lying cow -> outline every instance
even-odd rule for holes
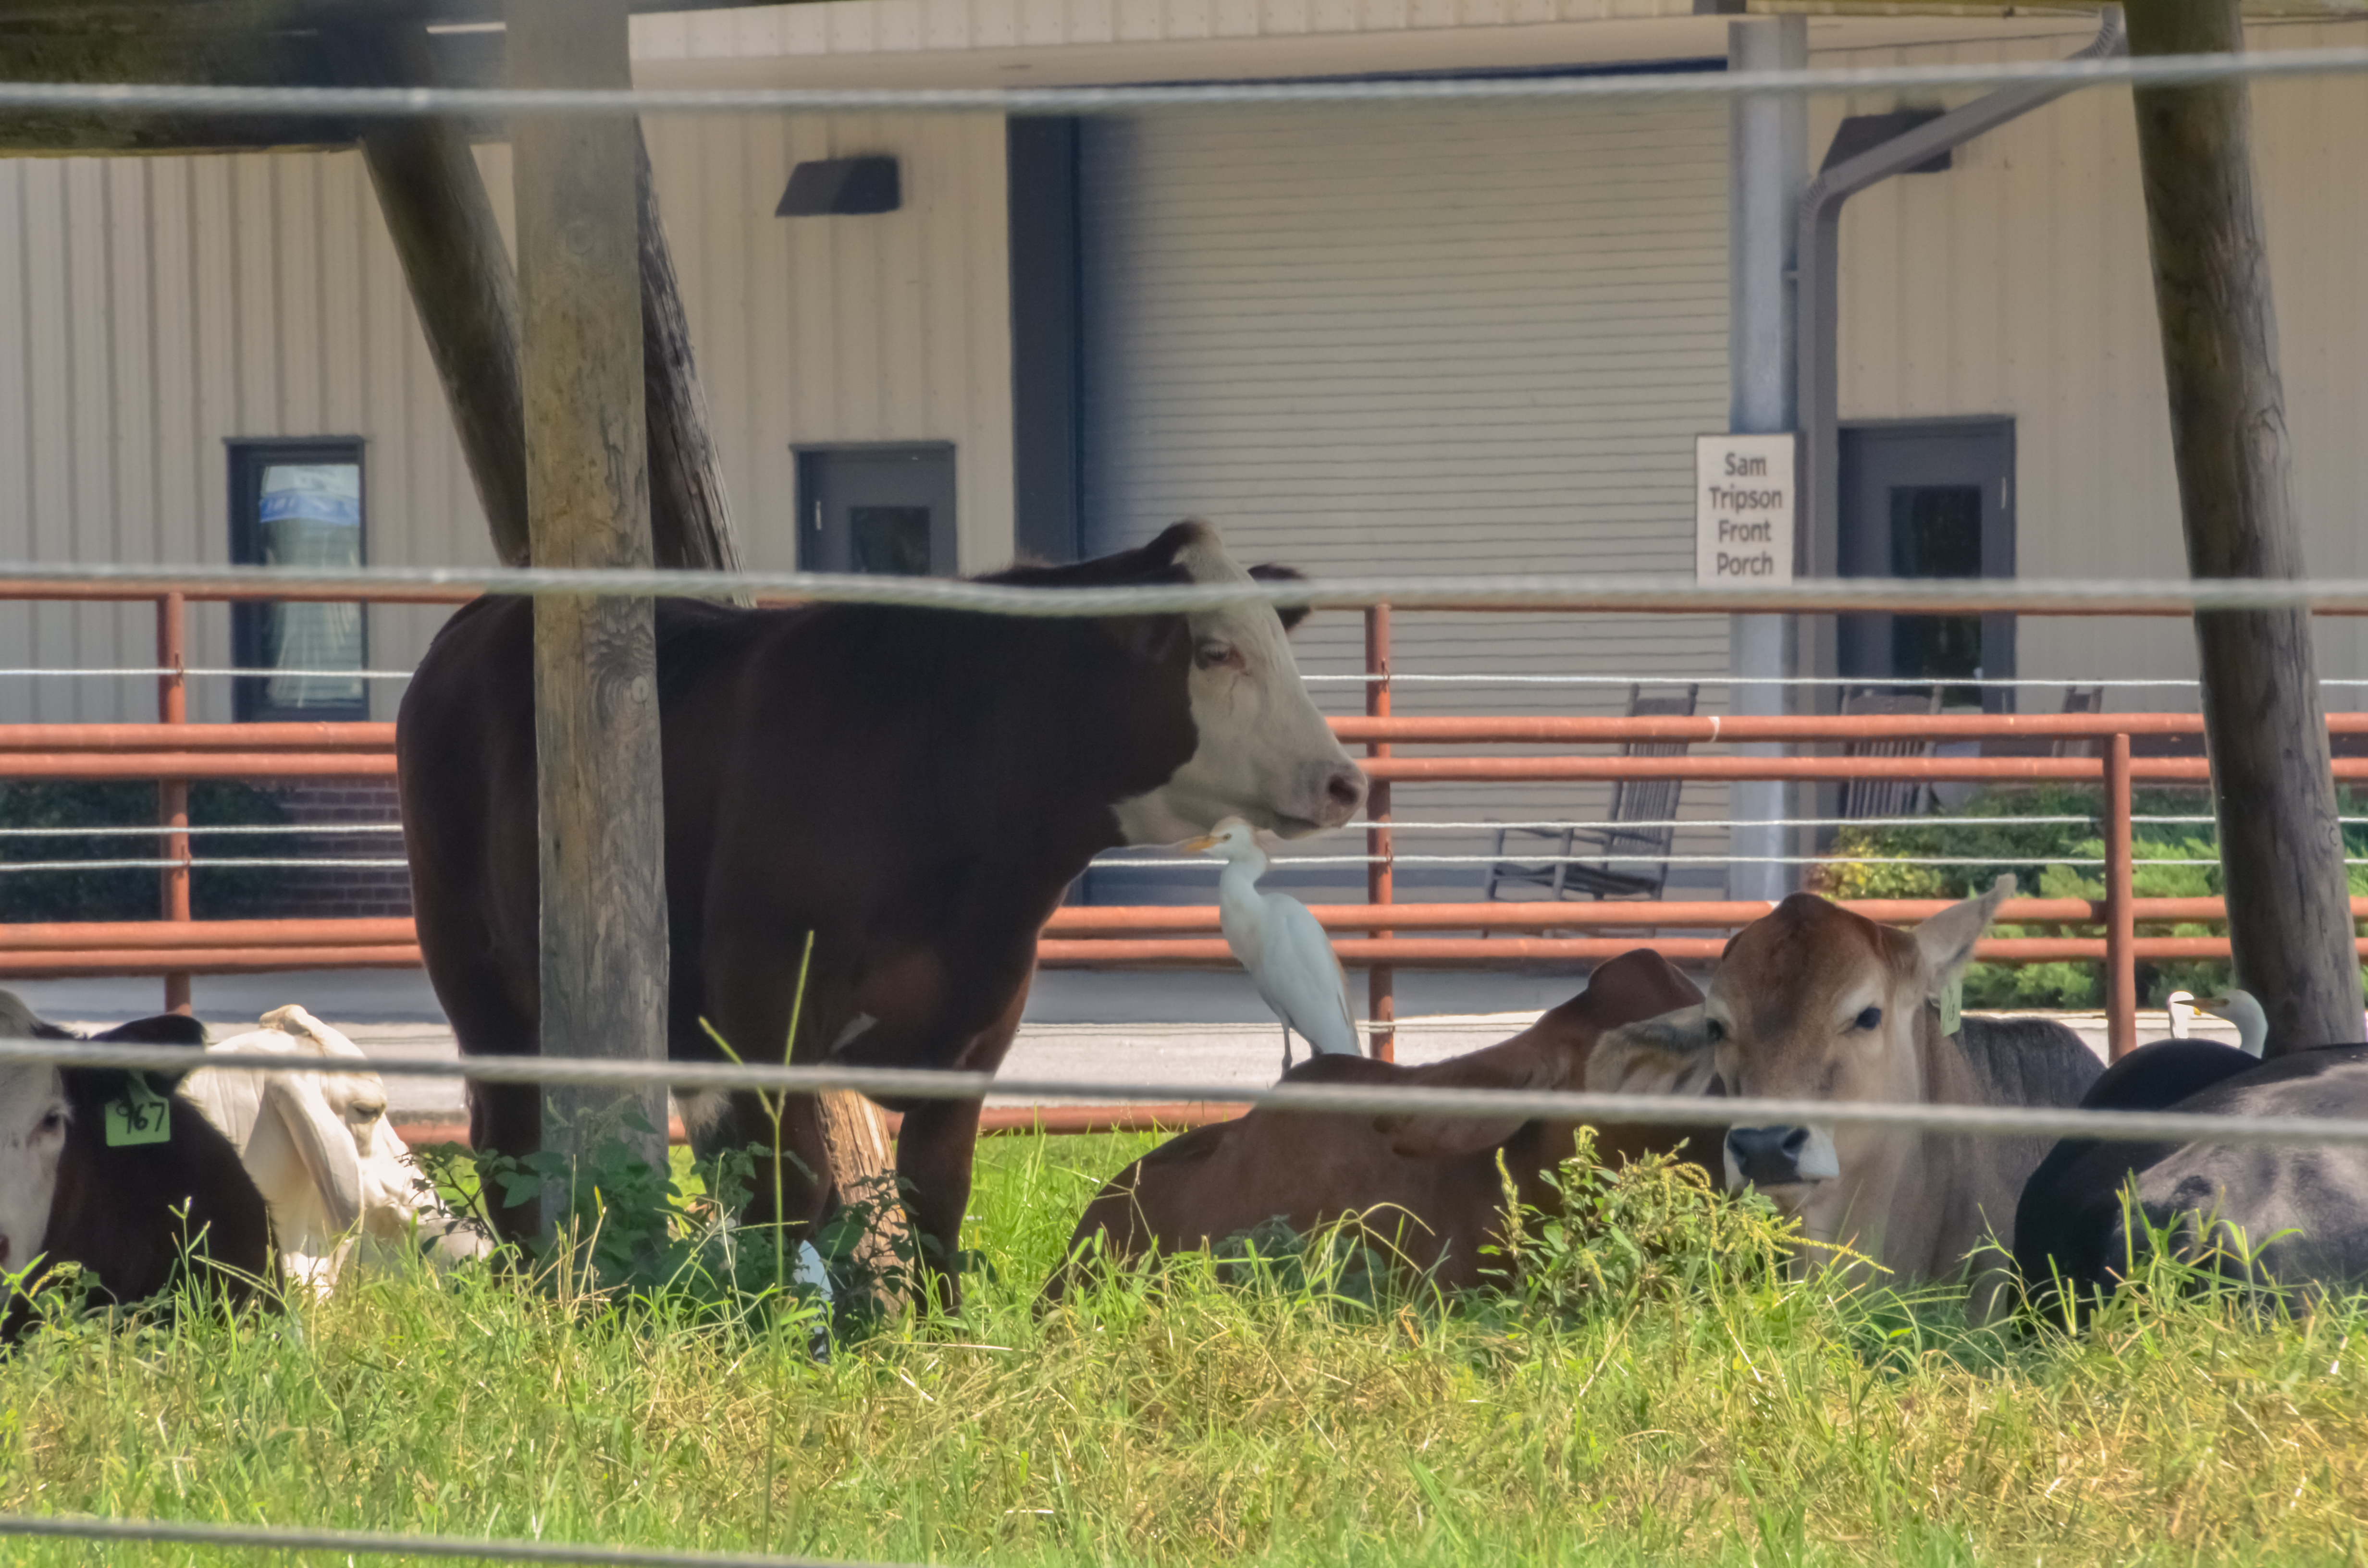
[[[77,1264],[95,1284],[97,1301],[128,1304],[155,1295],[175,1282],[186,1259],[233,1303],[250,1300],[268,1277],[269,1231],[264,1203],[228,1141],[173,1091],[176,1074],[7,1063],[0,1065],[0,1270],[18,1276],[0,1312],[0,1344],[19,1338],[38,1315],[29,1299],[40,1278],[60,1264]],[[120,1044],[202,1044],[202,1025],[169,1015],[128,1024],[91,1038]],[[71,1040],[71,1032],[39,1021],[14,994],[0,990],[0,1040]]]
[[[753,609],[667,600],[655,612],[669,931],[668,1047],[677,1059],[723,1060],[702,1020],[747,1059],[887,1066],[994,1071],[1017,1031],[1042,926],[1095,854],[1123,844],[1173,844],[1233,815],[1290,837],[1341,824],[1360,807],[1365,784],[1304,689],[1275,609],[1253,603],[1185,614],[1019,618],[858,603]],[[420,941],[431,979],[465,1055],[538,1052],[541,1020],[532,601],[497,597],[464,606],[437,636],[410,685],[398,721],[399,779]],[[947,1301],[971,1179],[979,1100],[905,1104],[896,1160],[914,1222]],[[1015,568],[988,581],[1045,589],[1250,582],[1208,524],[1185,522],[1135,551],[1067,566]],[[779,1181],[791,1223],[809,1224],[836,1203],[821,1128],[811,1096],[790,1096]],[[543,1122],[534,1085],[471,1085],[472,1142],[514,1157],[538,1149]],[[771,1123],[756,1094],[694,1096],[684,1110],[702,1148],[771,1145]],[[769,1222],[777,1180],[770,1167],[755,1172],[748,1221]],[[507,1234],[533,1233],[532,1199],[495,1214]],[[786,1038],[807,936],[814,954],[794,1042]]]
[[[376,1074],[350,1069],[287,1074],[211,1064],[188,1075],[180,1091],[231,1139],[268,1203],[285,1272],[320,1295],[328,1292],[359,1240],[374,1249],[421,1249],[433,1259],[456,1262],[491,1251],[490,1236],[442,1205],[403,1140],[387,1120],[385,1086]],[[291,1005],[262,1016],[259,1028],[214,1044],[206,1055],[210,1062],[247,1053],[310,1055],[359,1061],[365,1056],[346,1036]]]
[[[1588,1087],[1601,1091],[1686,1093],[1720,1080],[1730,1096],[1867,1103],[2060,1107],[2073,1104],[2099,1076],[2101,1065],[2076,1034],[2050,1022],[1964,1017],[1956,1034],[1942,1032],[1941,1002],[1959,986],[1977,939],[2014,883],[2003,876],[1987,894],[1950,907],[1908,933],[1881,926],[1810,894],[1793,894],[1728,944],[1702,1007],[1617,1030],[1599,1045],[1588,1067]],[[1904,1285],[1959,1277],[1991,1236],[2011,1249],[2015,1202],[2048,1142],[2034,1137],[1977,1137],[1880,1126],[1810,1123],[1803,1126],[1731,1128],[1723,1147],[1728,1185],[1754,1184],[1799,1223],[1807,1242],[1851,1247]],[[1975,1316],[1994,1313],[2009,1281],[2006,1255],[1987,1253],[1975,1267]]]
[[[2066,1139],[2055,1147],[2030,1178],[2018,1207],[2013,1249],[2036,1309],[2061,1315],[2066,1291],[2076,1318],[2110,1293],[2133,1267],[2142,1267],[2152,1242],[2131,1227],[2125,1192],[2145,1225],[2171,1232],[2180,1254],[2232,1278],[2289,1290],[2368,1284],[2368,1150],[2356,1145],[2238,1145]],[[2085,1109],[2170,1110],[2198,1115],[2355,1117],[2368,1115],[2368,1045],[2328,1047],[2260,1062],[2240,1048],[2175,1039],[2141,1048],[2112,1066],[2080,1102]]]
[[[1524,1204],[1545,1209],[1554,1200],[1544,1176],[1573,1151],[1577,1125],[1566,1121],[1410,1114],[1380,1117],[1258,1108],[1241,1118],[1192,1130],[1153,1151],[1116,1176],[1088,1206],[1070,1240],[1067,1261],[1043,1288],[1046,1301],[1058,1300],[1091,1262],[1094,1238],[1112,1259],[1203,1249],[1277,1219],[1302,1234],[1352,1215],[1405,1262],[1451,1290],[1472,1288],[1501,1274],[1502,1263],[1486,1250],[1502,1242],[1507,1174]],[[1636,950],[1601,965],[1584,991],[1508,1041],[1441,1062],[1410,1067],[1340,1054],[1318,1055],[1284,1074],[1285,1084],[1348,1084],[1435,1088],[1576,1089],[1600,1035],[1616,1025],[1688,1006],[1702,995],[1678,971],[1650,950]],[[1597,1148],[1609,1164],[1677,1148],[1713,1151],[1723,1128],[1611,1127],[1599,1131]]]

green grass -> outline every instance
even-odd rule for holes
[[[1555,1279],[1518,1302],[1359,1304],[1288,1278],[1229,1287],[1186,1265],[1156,1289],[1120,1279],[1041,1319],[1030,1305],[1087,1194],[1148,1139],[1109,1137],[986,1141],[970,1244],[985,1255],[962,1320],[901,1324],[815,1366],[794,1335],[687,1326],[484,1277],[381,1278],[291,1315],[109,1333],[93,1324],[39,1337],[0,1365],[0,1508],[587,1540],[948,1563],[1435,1563],[2351,1562],[2368,1525],[2368,1314],[2340,1306],[2294,1324],[2226,1301],[2117,1302],[2084,1335],[1966,1331],[1946,1304],[1859,1298],[1760,1266],[1755,1220],[1699,1194],[1622,1188],[1608,1208],[1640,1248],[1541,1233]],[[9,1562],[227,1562],[208,1553],[9,1542]]]

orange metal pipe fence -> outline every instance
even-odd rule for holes
[[[1554,936],[1597,929],[1732,929],[1767,912],[1764,903],[1713,901],[1613,904],[1395,903],[1390,788],[1399,782],[1582,782],[1632,778],[1818,781],[1872,778],[2103,784],[2106,896],[2102,901],[2015,899],[2000,914],[2009,923],[2101,925],[2102,935],[1986,938],[1978,955],[2003,961],[2102,961],[2114,1054],[2135,1043],[2135,964],[2143,960],[2226,958],[2226,937],[2138,937],[2138,922],[2203,923],[2226,919],[2219,899],[2135,899],[2131,885],[2131,789],[2135,783],[2207,783],[2209,765],[2201,757],[2133,757],[2132,737],[2200,736],[2198,714],[1911,715],[1656,718],[1400,717],[1391,712],[1391,609],[1366,610],[1366,713],[1331,721],[1342,741],[1366,745],[1369,797],[1367,903],[1316,908],[1328,931],[1372,933],[1335,941],[1343,962],[1369,966],[1375,1051],[1392,1053],[1395,965],[1411,963],[1463,966],[1595,960],[1646,945],[1679,961],[1715,959],[1724,937]],[[189,974],[330,967],[417,967],[421,954],[409,920],[194,921],[190,914],[187,792],[191,779],[392,777],[392,723],[192,724],[187,722],[186,602],[255,597],[240,590],[84,589],[0,582],[0,598],[148,599],[157,607],[158,723],[0,725],[0,778],[157,780],[165,858],[184,862],[160,873],[162,921],[0,926],[0,975],[163,973],[168,1006],[188,1007]],[[1402,756],[1397,744],[1613,744],[1634,740],[1828,744],[1888,736],[1943,739],[2020,737],[2103,741],[2102,756],[1802,757],[1559,756]],[[1063,908],[1039,943],[1039,960],[1050,966],[1226,964],[1212,907]],[[1945,905],[1940,901],[1865,901],[1850,906],[1881,921],[1919,920]],[[464,590],[400,589],[369,595],[376,602],[459,603],[475,596]],[[2368,734],[2368,712],[2328,715],[2331,735]],[[2368,779],[2368,758],[2338,758],[2338,779]],[[1201,1108],[1141,1108],[1127,1124]],[[279,595],[350,601],[350,592]],[[1110,1108],[1066,1108],[1089,1120]],[[1531,935],[1405,935],[1474,931]]]

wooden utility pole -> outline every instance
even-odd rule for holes
[[[668,953],[664,878],[659,722],[651,601],[619,597],[541,597],[535,606],[535,678],[540,834],[541,1049],[545,1054],[664,1061]],[[623,117],[526,115],[514,127],[527,494],[532,560],[538,567],[632,568],[652,564],[645,441],[634,122]],[[509,0],[510,77],[518,87],[630,87],[628,0]],[[578,1153],[579,1118],[630,1105],[658,1131],[643,1152],[663,1165],[666,1092],[655,1085],[627,1092],[554,1086],[546,1090],[546,1147]]]
[[[2242,79],[2135,90],[2136,125],[2186,543],[2194,577],[2301,579],[2305,566],[2290,494],[2288,451],[2270,278],[2251,157],[2248,91]],[[2362,1038],[2362,992],[2326,727],[2306,610],[2198,611],[2195,624],[2230,936],[2237,981],[2259,997],[2269,1017],[2269,1054]],[[2144,56],[2241,51],[2239,0],[2136,0],[2127,11],[2132,53]]]

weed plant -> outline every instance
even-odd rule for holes
[[[282,1316],[186,1314],[176,1326],[67,1322],[41,1331],[0,1365],[0,1508],[495,1535],[942,1563],[1849,1563],[2352,1562],[2368,1517],[2368,1310],[2337,1301],[2299,1320],[2210,1290],[2124,1292],[2083,1328],[1968,1329],[1949,1294],[1871,1294],[1779,1266],[1787,1241],[1768,1214],[1664,1166],[1565,1174],[1566,1214],[1525,1221],[1518,1290],[1473,1301],[1380,1283],[1319,1238],[1284,1268],[1186,1257],[1156,1273],[1110,1269],[1049,1313],[1032,1302],[1088,1195],[1149,1139],[988,1139],[966,1241],[983,1253],[960,1316],[895,1319],[818,1362],[799,1335],[756,1314],[613,1310],[611,1297],[545,1278],[540,1289],[491,1270],[370,1276]],[[11,1540],[11,1563],[214,1562],[204,1552]]]

